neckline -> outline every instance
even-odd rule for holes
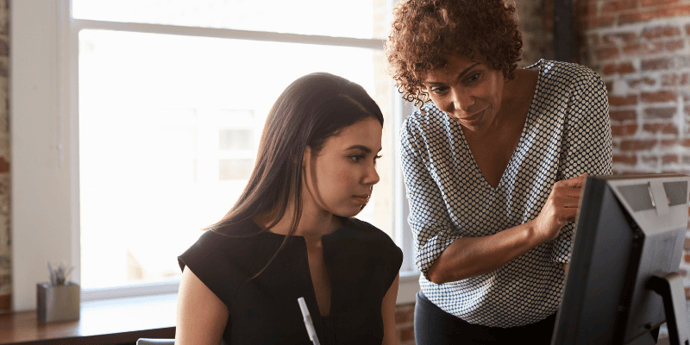
[[[451,120],[449,116],[446,116],[446,120],[456,125],[455,129],[459,132],[463,147],[466,149],[472,161],[475,173],[483,183],[485,188],[491,190],[493,194],[498,191],[504,183],[507,174],[510,170],[516,159],[517,154],[523,149],[527,126],[532,122],[535,110],[535,101],[541,89],[540,86],[542,82],[544,59],[541,59],[534,64],[523,67],[523,69],[529,69],[536,66],[537,68],[537,80],[527,113],[517,145],[516,145],[496,187],[494,188],[488,181],[478,165],[470,148],[460,124]]]
[[[261,235],[266,234],[266,236],[284,239],[287,235],[272,232],[269,230],[265,230],[260,227],[253,219],[249,219],[249,223],[251,221],[252,233],[256,235]],[[341,224],[332,232],[321,236],[322,239],[329,237],[341,232],[342,229],[346,228],[351,219],[346,217],[335,216],[341,220]],[[291,238],[299,238],[306,241],[304,236],[298,235],[290,235]]]

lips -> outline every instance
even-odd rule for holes
[[[356,202],[360,204],[365,205],[369,202],[370,195],[368,194],[364,195],[357,195],[353,196],[353,198]]]
[[[485,109],[471,116],[461,118],[459,117],[455,117],[455,120],[466,126],[468,125],[471,126],[475,126],[479,124],[482,120],[487,110],[488,109]]]
[[[480,112],[476,113],[476,114],[469,117],[464,118],[460,119],[463,121],[470,122],[475,122],[481,119],[485,113],[486,111],[486,109],[485,109]]]

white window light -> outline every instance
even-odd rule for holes
[[[377,38],[330,37],[314,35],[170,25],[77,19],[71,17],[67,0],[29,0],[13,4],[11,39],[12,82],[11,101],[12,106],[13,242],[13,297],[15,310],[33,309],[35,304],[34,284],[47,278],[46,262],[59,260],[76,267],[75,274],[77,281],[86,282],[85,272],[91,263],[91,269],[97,269],[100,263],[84,262],[85,252],[109,251],[115,244],[116,240],[104,241],[99,245],[86,248],[85,237],[80,231],[84,226],[84,213],[95,204],[79,200],[89,194],[79,188],[85,183],[80,175],[88,175],[80,159],[100,153],[78,145],[93,139],[79,133],[80,125],[87,118],[78,118],[78,113],[88,111],[88,103],[77,97],[90,97],[89,90],[79,84],[89,85],[88,76],[77,76],[82,64],[90,63],[79,58],[80,37],[102,33],[112,36],[128,37],[132,35],[180,38],[187,43],[207,36],[214,40],[235,41],[246,43],[315,46],[330,49],[380,51],[384,40]],[[395,216],[391,221],[392,233],[405,254],[398,302],[412,302],[418,289],[416,273],[412,264],[412,241],[406,219],[407,210],[400,170],[397,163],[392,163],[388,171],[392,209]],[[138,284],[115,282],[109,286],[84,287],[83,299],[91,299],[171,292],[177,291],[176,283],[163,280]],[[202,125],[189,127],[185,122],[191,112],[198,114],[197,119],[218,117],[219,112],[242,111],[242,107],[215,104],[214,109],[200,109],[186,105],[189,112],[175,110],[177,122],[171,123],[173,132],[187,138],[196,137],[187,130],[201,130]],[[401,102],[391,86],[390,102],[392,115],[387,123],[389,135],[396,136],[402,117],[411,110]],[[227,156],[230,146],[224,148],[216,141],[215,169],[206,175],[221,178],[225,159],[242,159],[241,149]],[[187,152],[189,160],[204,160],[205,149]],[[389,137],[392,146],[385,154],[390,158],[397,157],[397,140]],[[196,169],[185,176],[203,180],[204,169]],[[123,215],[101,212],[104,223]],[[126,143],[129,138],[124,134],[118,143]],[[277,95],[265,97],[272,102]],[[155,242],[156,235],[146,240]],[[223,136],[216,130],[218,140]],[[134,256],[133,249],[126,254]],[[180,66],[178,72],[186,67]]]

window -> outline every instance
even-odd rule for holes
[[[265,117],[276,98],[291,81],[307,73],[321,71],[338,74],[362,85],[377,102],[385,115],[383,156],[379,163],[380,182],[375,188],[370,205],[358,216],[386,230],[405,251],[404,271],[411,271],[411,237],[406,227],[406,203],[397,160],[396,137],[403,110],[392,80],[385,74],[382,49],[390,3],[382,0],[335,2],[316,0],[254,2],[246,0],[167,1],[146,0],[52,1],[13,5],[13,43],[34,40],[37,44],[19,48],[13,58],[13,163],[13,214],[15,241],[15,277],[32,283],[14,283],[15,293],[37,281],[45,261],[60,259],[74,264],[84,299],[173,291],[180,272],[175,258],[198,238],[201,229],[217,221],[228,211],[245,185],[254,162]],[[30,101],[36,85],[44,85],[54,101],[44,109]],[[47,75],[36,68],[42,61],[24,61],[23,57],[44,53]],[[36,133],[36,123],[45,123],[44,136],[32,134],[33,141],[24,142],[21,133]],[[43,250],[35,259],[37,240],[44,249],[63,241],[68,249]],[[15,295],[15,305],[20,309],[34,298]],[[39,30],[51,45],[35,38]],[[39,272],[23,276],[24,266]],[[414,276],[411,280],[410,291],[416,292]],[[46,214],[38,221],[32,214]]]

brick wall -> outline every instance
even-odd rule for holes
[[[11,249],[10,226],[10,154],[9,108],[9,0],[0,0],[0,312],[9,310],[11,289]]]
[[[398,305],[396,308],[396,313],[395,317],[396,321],[398,342],[401,345],[415,345],[414,336],[414,328],[413,324],[414,316],[414,309],[415,303],[410,304],[402,305]]]
[[[579,0],[575,3],[580,49],[580,62],[591,67],[601,74],[608,87],[614,151],[613,166],[615,173],[650,173],[673,172],[690,173],[690,127],[689,121],[690,104],[690,0]],[[685,276],[686,298],[690,298],[690,280],[686,273],[690,270],[690,241],[686,240],[686,251],[680,272]]]

